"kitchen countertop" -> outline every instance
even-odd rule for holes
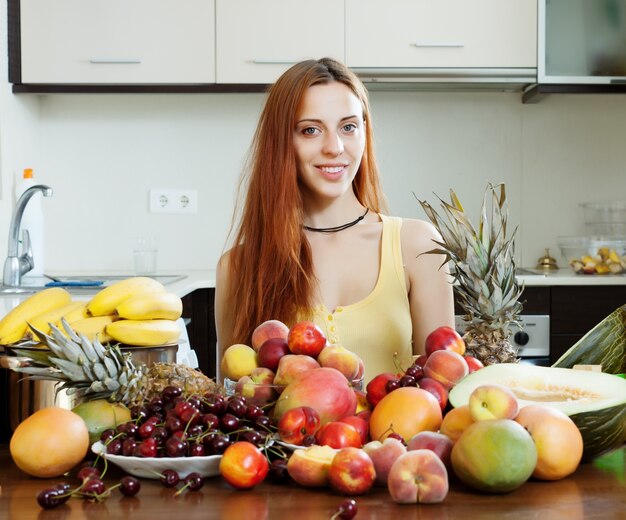
[[[220,477],[210,477],[199,491],[173,496],[176,490],[163,487],[157,480],[141,479],[141,489],[134,498],[125,498],[117,491],[100,503],[73,498],[55,509],[42,510],[34,499],[40,490],[60,482],[74,483],[72,478],[38,479],[28,477],[16,467],[10,456],[7,443],[0,447],[0,508],[3,518],[17,520],[134,518],[141,519],[167,519],[183,517],[188,520],[198,519],[259,520],[275,519],[328,520],[332,513],[345,498],[328,489],[307,489],[294,484],[277,484],[266,482],[249,491],[235,491]],[[452,478],[448,495],[442,503],[425,505],[398,505],[393,502],[385,488],[376,488],[364,495],[355,497],[358,509],[356,519],[381,518],[407,518],[434,519],[463,518],[533,520],[539,518],[576,520],[621,518],[626,508],[626,446],[588,463],[582,464],[574,474],[562,480],[551,482],[531,480],[513,492],[499,495],[471,491]],[[104,479],[107,486],[115,484],[124,473],[110,465]]]

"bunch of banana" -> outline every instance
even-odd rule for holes
[[[6,314],[0,321],[0,345],[9,345],[19,342],[27,334],[29,321],[41,315],[69,305],[72,301],[70,293],[64,289],[59,287],[53,287],[37,292],[22,302]]]
[[[95,316],[113,315],[120,304],[131,297],[147,293],[163,292],[166,288],[158,281],[148,277],[131,277],[117,282],[99,291],[87,304],[88,315]]]

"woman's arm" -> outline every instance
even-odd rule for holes
[[[425,340],[429,333],[441,326],[447,326],[454,327],[454,306],[452,280],[447,265],[442,265],[445,259],[444,255],[422,254],[438,247],[432,240],[441,240],[441,236],[431,224],[424,221],[411,219],[403,219],[402,234],[402,246],[408,285],[408,293],[413,326],[413,350],[415,355],[424,353]]]
[[[217,344],[218,358],[217,362],[218,370],[218,378],[221,379],[219,372],[219,366],[225,350],[232,344],[233,328],[234,319],[232,307],[229,303],[230,285],[230,251],[228,251],[219,260],[216,271],[215,315],[215,319],[217,339]]]

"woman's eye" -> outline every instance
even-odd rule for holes
[[[317,133],[317,129],[313,127],[309,127],[302,129],[302,133],[305,135],[314,135]]]
[[[353,132],[357,129],[357,125],[353,123],[349,123],[343,126],[343,131],[346,132]]]

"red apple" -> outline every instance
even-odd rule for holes
[[[335,421],[324,424],[317,432],[315,437],[317,445],[323,445],[338,449],[346,447],[351,447],[360,448],[362,445],[361,436],[354,426],[343,422]]]
[[[249,489],[261,483],[265,478],[269,470],[269,464],[264,454],[252,443],[245,441],[238,441],[229,446],[224,453],[220,462],[219,469],[221,475],[230,485],[238,489]]]
[[[393,500],[397,503],[438,503],[443,501],[447,495],[449,487],[448,480],[448,474],[444,464],[433,451],[425,449],[409,451],[396,459],[391,468],[388,478],[388,489]]]
[[[280,359],[285,355],[290,353],[289,347],[286,339],[282,338],[270,338],[261,345],[258,351],[258,357],[259,365],[270,369],[276,373]]]
[[[361,449],[353,447],[347,447],[342,449],[336,454],[331,463],[329,470],[329,481],[331,488],[343,494],[350,495],[360,495],[366,493],[373,486],[376,476],[374,465],[372,460],[366,452]]]
[[[367,443],[369,438],[369,423],[363,418],[356,415],[348,416],[340,419],[339,422],[343,422],[352,426],[356,429],[360,436],[362,444]]]
[[[389,373],[381,373],[374,377],[366,386],[366,397],[371,406],[375,407],[382,398],[387,394],[386,385],[388,381],[397,379],[395,374]]]
[[[484,364],[478,359],[472,356],[468,355],[463,356],[469,368],[469,373],[475,372],[477,370],[484,368]]]
[[[442,411],[446,408],[448,400],[448,390],[438,381],[427,377],[423,377],[418,384],[419,388],[421,388],[431,393],[437,400],[440,406]]]
[[[289,332],[287,339],[290,351],[294,354],[299,354],[308,355],[314,358],[318,356],[321,351],[326,345],[327,340],[322,330],[317,325],[310,321],[301,321],[292,326]]]
[[[286,411],[281,417],[278,423],[278,434],[281,440],[287,443],[298,445],[302,445],[305,437],[311,435],[315,435],[319,429],[321,424],[320,417],[316,410],[308,406],[301,406]]]
[[[436,329],[428,335],[425,341],[425,350],[426,356],[430,356],[434,352],[438,350],[450,350],[461,355],[465,354],[465,342],[456,330],[447,326],[443,326]]]

